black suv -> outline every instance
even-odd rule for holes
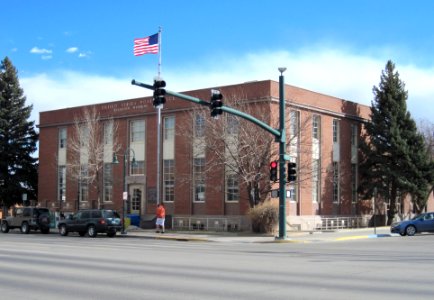
[[[90,209],[88,210],[79,210],[76,214],[70,215],[65,219],[59,221],[58,226],[60,235],[65,236],[70,232],[78,232],[80,236],[84,236],[87,233],[89,237],[96,237],[98,233],[106,233],[110,237],[114,237],[117,231],[121,231],[122,227],[122,222],[118,213],[114,210],[96,209]]]
[[[10,229],[20,228],[21,232],[26,234],[30,232],[30,230],[40,230],[43,234],[48,234],[50,230],[50,212],[48,208],[32,207],[16,207],[13,211],[12,216],[9,216],[1,222],[1,231],[4,233],[8,233]]]

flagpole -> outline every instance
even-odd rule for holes
[[[160,25],[158,35],[159,51],[158,69],[158,77],[160,77],[161,73],[161,68],[162,54],[161,56],[162,50],[162,29]]]
[[[156,190],[157,204],[161,203],[160,202],[160,198],[161,174],[161,110],[163,106],[163,104],[161,104],[157,106],[157,116],[158,114],[157,121],[157,192]],[[162,38],[161,40],[162,34],[161,36],[162,29],[160,25],[158,35],[159,50],[158,71],[158,78],[161,79],[161,56],[162,50],[161,45]]]

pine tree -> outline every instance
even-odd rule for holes
[[[379,87],[373,87],[374,98],[371,108],[371,122],[367,123],[365,141],[361,146],[364,159],[360,162],[360,170],[361,180],[360,189],[365,198],[369,198],[374,194],[374,190],[378,191],[378,196],[389,203],[388,218],[389,223],[392,222],[397,212],[397,200],[407,194],[411,194],[414,202],[421,204],[425,201],[428,191],[428,184],[431,178],[429,161],[422,136],[417,132],[417,128],[407,109],[406,102],[409,93],[405,90],[405,84],[399,79],[399,73],[395,71],[395,66],[392,61],[388,61],[382,74]]]
[[[0,185],[0,205],[6,208],[22,201],[22,194],[26,193],[28,199],[36,199],[37,189],[37,159],[31,156],[37,150],[36,145],[38,138],[35,128],[34,121],[28,121],[33,107],[25,105],[26,98],[19,84],[17,71],[7,56],[1,63],[0,68]]]

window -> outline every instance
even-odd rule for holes
[[[290,138],[296,137],[298,136],[299,120],[299,112],[297,111],[291,110],[290,113],[290,121],[289,130]]]
[[[66,199],[66,166],[58,166],[58,200],[61,201],[65,201]]]
[[[287,193],[289,192],[289,198],[288,196],[286,197],[290,199],[290,201],[295,202],[297,201],[297,190],[296,186],[293,185],[289,187]]]
[[[103,201],[106,202],[112,202],[113,200],[113,175],[112,170],[113,172],[113,167],[112,163],[106,163],[104,164],[103,177],[104,186],[103,195]]]
[[[333,162],[333,202],[335,203],[339,203],[339,163],[337,162]]]
[[[174,200],[174,185],[175,181],[174,172],[174,160],[163,160],[163,198],[165,202],[173,202]]]
[[[234,202],[239,201],[239,188],[238,175],[234,173],[227,173],[226,176],[226,201],[230,202]]]
[[[358,129],[357,125],[353,124],[351,126],[351,145],[357,147],[357,139]]]
[[[91,216],[91,212],[89,211],[83,211],[81,214],[80,219],[89,219]]]
[[[227,133],[231,135],[238,135],[239,131],[239,120],[236,116],[231,114],[227,114]]]
[[[102,216],[102,212],[99,210],[93,210],[95,211],[91,211],[91,218],[101,218]]]
[[[320,134],[319,124],[320,122],[320,117],[318,115],[314,115],[312,119],[312,135],[313,139],[318,140],[319,140]]]
[[[135,160],[134,163],[131,160],[130,165],[131,166],[130,173],[132,175],[143,175],[144,173],[144,161],[140,160],[142,161]]]
[[[113,121],[109,121],[104,123],[104,144],[109,145],[113,144]]]
[[[357,165],[355,164],[351,164],[351,179],[352,197],[352,202],[355,203],[357,202]]]
[[[88,125],[84,125],[80,126],[80,146],[83,147],[89,146],[89,142],[90,132],[89,127],[86,126]]]
[[[334,143],[338,143],[339,141],[339,120],[335,119],[333,121],[333,141]]]
[[[319,202],[320,178],[320,163],[319,159],[313,159],[312,164],[312,201],[315,202]]]
[[[205,158],[195,158],[194,161],[193,171],[194,181],[194,201],[201,202],[205,201],[205,174],[204,170],[205,166]]]
[[[299,136],[300,128],[299,130],[300,115],[299,111],[291,110],[290,113],[290,118],[289,130],[289,134],[288,136],[289,140],[287,144],[287,151],[290,155],[295,157],[298,156],[299,148]]]
[[[205,132],[205,119],[202,113],[196,113],[195,116],[195,122],[194,131],[195,137],[200,138],[198,137],[203,137]]]
[[[24,208],[23,215],[23,217],[31,217],[31,209],[29,208]]]
[[[136,188],[132,190],[134,191],[133,192],[131,200],[131,209],[134,211],[140,211],[141,205],[142,193],[141,189]]]
[[[66,148],[67,136],[67,128],[64,127],[59,129],[59,148],[62,149]]]
[[[80,201],[88,201],[88,193],[89,195],[88,183],[87,178],[88,180],[88,166],[86,165],[82,165],[80,171],[79,190],[79,197]]]
[[[164,139],[167,140],[172,140],[174,139],[175,125],[175,117],[171,116],[169,117],[165,117],[164,120]]]
[[[130,122],[130,140],[131,142],[135,142],[144,141],[145,135],[145,124],[144,120],[135,120]]]

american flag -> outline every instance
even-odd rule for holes
[[[138,56],[146,54],[158,54],[159,51],[158,34],[159,33],[143,38],[138,38],[134,40],[134,56]]]

